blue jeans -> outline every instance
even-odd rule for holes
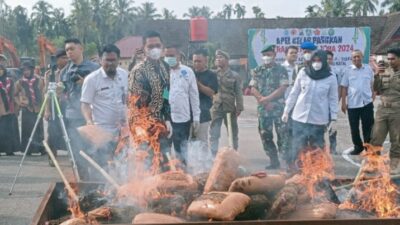
[[[292,127],[292,137],[293,135],[292,144],[292,149],[288,156],[288,163],[294,163],[297,159],[300,151],[305,149],[309,146],[313,148],[323,148],[325,144],[324,139],[325,125],[316,125],[307,123],[303,123],[293,120]]]

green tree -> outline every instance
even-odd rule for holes
[[[69,36],[71,35],[70,26],[64,12],[62,8],[56,8],[53,10],[52,25],[53,32],[55,36],[56,37],[65,36]]]
[[[168,20],[172,19],[176,19],[177,17],[174,13],[174,11],[173,10],[169,10],[165,8],[163,9],[162,10],[162,19]]]
[[[350,0],[351,9],[353,13],[353,16],[368,16],[368,13],[373,14],[375,14],[377,11],[376,5],[378,5],[378,0]]]
[[[201,8],[196,6],[192,6],[194,7],[189,8],[187,13],[185,13],[184,12],[183,17],[193,18],[196,17],[201,16]]]
[[[234,12],[233,5],[231,4],[225,4],[223,7],[223,12],[225,19],[231,19],[232,13]]]
[[[53,6],[47,2],[42,0],[39,1],[33,5],[31,17],[32,17],[32,22],[38,34],[42,34],[51,35],[51,29],[52,25],[51,22],[51,18],[53,11]]]
[[[83,43],[87,43],[90,39],[90,37],[92,30],[87,28],[93,27],[91,26],[95,23],[93,23],[92,18],[93,18],[93,14],[91,9],[91,5],[89,0],[73,0],[72,4],[72,8],[70,17],[72,28],[74,35],[75,36],[80,39]]]
[[[12,39],[14,43],[18,48],[19,52],[25,55],[27,55],[33,43],[34,38],[33,37],[33,29],[30,23],[29,18],[27,14],[27,9],[19,5],[13,9],[12,13],[14,21],[13,25],[15,26],[16,37]]]
[[[317,5],[311,5],[307,6],[307,7],[305,11],[306,15],[305,17],[316,17],[320,16],[319,11],[320,11],[320,7]]]
[[[206,6],[202,6],[200,9],[200,15],[206,18],[211,18],[211,17],[214,12],[212,11],[211,11],[210,7]]]
[[[261,8],[257,6],[253,6],[252,8],[255,18],[264,18],[265,16],[264,12],[262,12]]]
[[[322,0],[321,5],[321,12],[322,16],[327,17],[344,17],[350,15],[350,2],[346,2],[345,0]]]
[[[152,2],[145,2],[141,4],[141,7],[137,8],[137,17],[140,19],[147,20],[151,20],[161,18],[161,14],[157,14],[157,9]]]
[[[384,0],[381,4],[382,7],[388,7],[390,13],[396,12],[400,11],[400,0]]]
[[[244,5],[240,5],[238,2],[235,6],[234,12],[236,15],[237,19],[243,19],[246,13],[246,10]]]

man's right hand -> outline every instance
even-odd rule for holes
[[[168,132],[168,136],[166,137],[171,138],[172,137],[173,131],[172,125],[170,121],[165,121],[166,127]]]
[[[281,118],[281,120],[285,123],[289,122],[288,121],[289,116],[287,112],[284,112]]]
[[[341,109],[344,114],[346,114],[347,110],[347,104],[346,103],[342,103]]]

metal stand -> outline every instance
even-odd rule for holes
[[[22,158],[20,162],[18,170],[14,178],[14,180],[10,189],[9,195],[11,195],[18,177],[22,168],[22,165],[28,152],[30,145],[32,141],[38,125],[42,117],[48,101],[49,100],[51,101],[51,105],[52,115],[54,119],[54,105],[57,112],[57,115],[59,119],[61,126],[65,143],[66,143],[67,149],[70,154],[72,163],[73,169],[74,174],[78,182],[80,181],[79,173],[78,172],[74,155],[71,146],[69,137],[67,133],[65,125],[57,97],[56,92],[57,84],[54,82],[50,82],[48,88],[46,95],[42,104],[39,112],[37,118],[26,147]]]

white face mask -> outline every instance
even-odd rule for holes
[[[263,56],[262,59],[264,63],[264,64],[268,65],[272,63],[274,61],[274,57],[268,56]]]
[[[321,70],[322,66],[322,62],[314,62],[313,61],[312,66],[315,71],[317,71]]]
[[[155,48],[151,49],[148,53],[148,55],[151,59],[156,60],[160,59],[162,50],[160,49],[162,48]]]
[[[306,61],[310,61],[312,56],[311,53],[306,53],[303,55],[303,59]]]

